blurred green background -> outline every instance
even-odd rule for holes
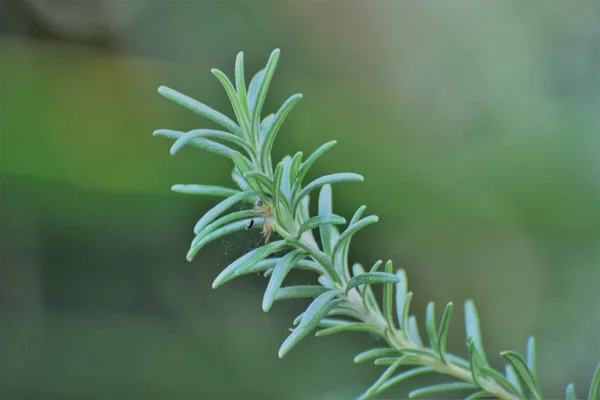
[[[209,246],[191,264],[185,261],[194,223],[215,200],[171,193],[169,187],[177,182],[229,185],[230,162],[193,148],[171,158],[169,140],[150,136],[158,127],[187,130],[212,124],[157,95],[158,85],[170,86],[231,115],[225,94],[208,69],[216,67],[231,75],[236,52],[245,51],[247,78],[264,65],[272,48],[283,49],[265,109],[272,113],[291,93],[302,92],[305,97],[288,119],[276,144],[276,156],[312,149],[333,138],[340,144],[317,164],[311,175],[353,170],[366,176],[363,185],[347,184],[334,188],[337,213],[348,216],[363,203],[382,220],[355,239],[352,259],[367,264],[390,257],[408,273],[416,314],[422,322],[427,301],[454,301],[458,310],[451,326],[449,349],[465,356],[462,302],[472,297],[480,309],[485,343],[495,365],[500,367],[499,350],[523,350],[529,333],[537,336],[541,380],[547,398],[559,398],[570,380],[584,393],[600,355],[600,2],[596,1],[497,2],[384,1],[371,2],[329,1],[77,1],[21,0],[0,5],[1,205],[0,281],[1,393],[3,399],[77,398],[348,399],[361,393],[384,370],[351,362],[355,353],[376,345],[368,335],[350,334],[307,340],[280,361],[276,352],[305,301],[281,303],[266,315],[259,306],[266,281],[259,276],[244,278],[213,292],[211,282],[221,269],[258,243],[260,237],[242,232]],[[382,398],[403,398],[414,383],[389,390]],[[314,276],[298,275],[289,281],[314,282]]]

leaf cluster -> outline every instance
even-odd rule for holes
[[[411,377],[437,372],[451,378],[443,382],[414,390],[410,394],[411,398],[460,390],[469,400],[490,397],[509,399],[526,398],[543,399],[537,376],[534,338],[529,339],[525,358],[512,350],[501,353],[507,363],[503,372],[496,371],[488,362],[481,337],[479,317],[473,302],[469,299],[464,305],[467,357],[463,359],[447,352],[448,329],[455,305],[448,302],[438,320],[434,303],[429,303],[426,311],[424,336],[419,330],[416,316],[409,312],[413,295],[408,289],[405,270],[394,270],[392,262],[376,261],[368,271],[360,263],[349,263],[349,251],[353,236],[379,219],[373,215],[364,216],[365,206],[359,207],[349,221],[333,212],[332,184],[346,182],[362,182],[363,176],[350,172],[329,174],[305,183],[307,174],[316,161],[335,145],[335,141],[326,142],[307,157],[300,151],[275,163],[272,158],[273,145],[286,117],[302,97],[300,93],[290,96],[275,113],[262,117],[263,105],[281,53],[277,48],[270,56],[265,68],[255,74],[247,86],[245,82],[243,52],[236,57],[233,83],[221,70],[213,69],[212,73],[221,83],[231,103],[236,120],[173,89],[161,86],[158,90],[161,95],[218,124],[224,130],[194,129],[186,132],[167,129],[156,130],[153,134],[174,140],[171,155],[190,145],[229,158],[233,167],[231,176],[236,188],[197,184],[174,185],[171,190],[182,193],[223,198],[199,219],[193,229],[195,235],[187,255],[189,261],[207,244],[228,234],[250,228],[262,228],[266,232],[276,231],[277,240],[266,243],[246,253],[222,270],[211,285],[215,288],[243,275],[263,273],[269,280],[262,302],[263,311],[268,311],[276,301],[303,298],[312,299],[307,309],[294,320],[294,328],[279,349],[279,357],[283,357],[308,335],[324,336],[344,331],[361,331],[383,339],[386,346],[369,349],[355,356],[355,363],[370,361],[385,368],[383,374],[360,398],[370,398]],[[287,276],[296,269],[310,270],[319,275],[318,285],[283,285]],[[588,399],[597,399],[600,385],[600,364],[592,381]],[[318,215],[311,216],[309,212],[311,197],[315,192],[318,205]],[[383,296],[379,300],[372,289],[375,284],[383,284]],[[576,399],[574,387],[568,385],[566,399]],[[246,209],[232,211],[240,203],[248,205]]]

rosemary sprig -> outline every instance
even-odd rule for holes
[[[354,362],[371,361],[386,368],[380,378],[359,397],[364,399],[377,395],[392,386],[417,375],[436,373],[449,376],[452,380],[414,390],[410,394],[410,398],[459,390],[471,392],[467,400],[492,397],[501,399],[542,398],[535,367],[535,340],[530,337],[525,358],[512,351],[500,353],[508,361],[503,374],[488,364],[481,337],[479,317],[473,302],[468,299],[464,305],[468,355],[466,359],[448,353],[446,348],[448,329],[454,305],[448,302],[438,324],[433,303],[428,304],[426,316],[426,345],[422,339],[410,307],[413,293],[408,291],[406,273],[401,269],[394,271],[392,263],[378,261],[367,272],[359,262],[351,264],[348,257],[349,249],[354,234],[379,220],[375,215],[362,217],[366,207],[361,205],[349,221],[332,212],[332,183],[361,182],[363,177],[355,173],[336,173],[320,177],[305,185],[304,179],[311,166],[337,143],[330,140],[304,159],[302,152],[286,156],[274,166],[271,153],[276,136],[288,114],[301,98],[301,94],[292,95],[276,113],[261,119],[261,112],[280,54],[277,48],[272,53],[264,69],[258,72],[246,88],[242,52],[236,58],[234,83],[222,72],[215,69],[211,71],[222,84],[230,100],[237,122],[217,111],[175,90],[162,86],[158,90],[161,95],[219,124],[226,130],[195,129],[188,132],[160,129],[153,134],[176,140],[171,149],[172,155],[188,144],[230,158],[233,164],[232,178],[238,189],[204,185],[175,185],[172,189],[177,192],[226,198],[204,214],[193,228],[195,234],[187,258],[191,261],[201,248],[212,241],[233,232],[257,227],[262,229],[267,242],[273,231],[279,239],[252,250],[225,268],[213,282],[213,289],[243,275],[262,272],[270,279],[263,300],[263,310],[267,312],[275,301],[299,298],[314,298],[307,309],[294,320],[295,328],[278,350],[281,358],[317,328],[316,337],[347,331],[363,331],[383,338],[388,347],[369,349],[355,356]],[[305,269],[318,273],[320,285],[282,286],[285,277],[294,269]],[[600,363],[592,380],[587,400],[597,400],[600,392]],[[310,195],[318,191],[318,215],[309,216]],[[383,284],[383,300],[379,302],[371,289],[374,284]],[[576,399],[574,386],[570,384],[566,391],[566,399]],[[248,210],[231,211],[237,203],[249,203]],[[273,256],[282,251],[287,252],[282,257]]]

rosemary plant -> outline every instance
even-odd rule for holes
[[[392,261],[377,261],[368,270],[358,263],[350,263],[348,255],[353,234],[379,220],[375,215],[364,216],[365,206],[359,207],[348,223],[344,217],[332,213],[332,183],[364,181],[362,176],[351,172],[326,175],[305,184],[306,173],[321,156],[335,145],[335,141],[326,142],[305,159],[301,151],[274,164],[271,154],[275,138],[288,114],[301,98],[301,93],[290,96],[276,113],[261,118],[264,101],[281,52],[276,48],[265,66],[246,86],[242,52],[236,58],[234,83],[222,72],[216,69],[211,71],[224,87],[232,106],[236,121],[202,103],[163,85],[158,90],[161,95],[222,126],[225,130],[197,129],[186,132],[160,128],[153,134],[174,139],[170,154],[175,154],[185,146],[190,145],[227,157],[233,162],[232,178],[238,188],[203,185],[173,185],[172,191],[225,198],[202,216],[194,227],[195,236],[187,256],[189,262],[208,243],[233,232],[254,228],[263,229],[265,244],[247,253],[226,267],[214,280],[212,287],[216,288],[242,275],[261,273],[270,279],[261,304],[266,313],[277,300],[313,298],[305,311],[294,320],[295,327],[279,349],[279,357],[283,357],[305,337],[316,329],[316,337],[347,331],[363,331],[382,338],[386,346],[368,349],[354,357],[354,363],[370,361],[386,368],[381,376],[360,398],[372,397],[414,376],[435,373],[446,375],[447,381],[411,391],[410,398],[453,391],[469,391],[468,400],[492,397],[502,399],[543,398],[537,379],[534,337],[529,338],[525,358],[512,350],[500,353],[507,362],[504,371],[495,370],[488,362],[481,337],[479,318],[474,303],[468,299],[464,306],[467,337],[467,357],[463,358],[449,353],[446,348],[448,329],[454,307],[451,302],[446,305],[438,322],[433,302],[427,305],[425,341],[419,331],[416,318],[410,310],[413,293],[408,290],[405,270],[394,270]],[[292,269],[310,270],[319,275],[319,285],[281,286]],[[600,392],[600,363],[593,377],[588,399],[597,400]],[[309,214],[309,197],[318,192],[318,216]],[[372,287],[376,284],[383,284],[383,298],[378,302]],[[577,399],[573,384],[566,388],[567,400]],[[247,208],[240,211],[230,210],[237,203],[248,204]],[[269,242],[272,231],[278,239]]]

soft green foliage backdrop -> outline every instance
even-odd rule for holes
[[[281,361],[276,352],[301,304],[279,304],[266,315],[260,308],[263,278],[245,279],[213,292],[209,285],[223,267],[257,243],[258,236],[241,234],[209,247],[191,265],[184,260],[194,224],[211,200],[170,193],[172,182],[226,184],[231,166],[217,156],[186,149],[175,159],[167,153],[171,142],[150,136],[158,126],[184,130],[210,125],[156,94],[156,87],[164,83],[221,110],[229,103],[208,68],[217,67],[231,75],[235,53],[245,51],[247,70],[256,71],[274,47],[282,48],[282,56],[265,108],[270,112],[294,91],[305,95],[288,119],[276,142],[275,155],[311,150],[328,139],[340,142],[315,168],[315,175],[347,169],[364,174],[366,182],[336,187],[336,212],[347,215],[364,202],[381,221],[355,239],[353,256],[365,264],[387,257],[408,271],[417,316],[423,315],[426,301],[477,301],[489,356],[510,348],[522,350],[529,333],[538,338],[539,370],[545,394],[560,396],[568,380],[585,389],[600,355],[600,298],[597,287],[600,273],[600,7],[594,1],[550,2],[538,5],[382,1],[370,4],[353,2],[97,2],[105,8],[106,26],[84,33],[68,17],[57,18],[40,2],[23,2],[53,33],[41,40],[5,34],[0,38],[1,173],[1,392],[9,398],[69,397],[130,398],[140,395],[182,398],[347,398],[364,390],[382,370],[352,363],[352,356],[372,343],[359,333],[308,340]],[[458,309],[448,348],[460,354],[464,338]],[[388,395],[405,396],[404,388],[397,388]],[[92,19],[95,10],[83,8]]]

